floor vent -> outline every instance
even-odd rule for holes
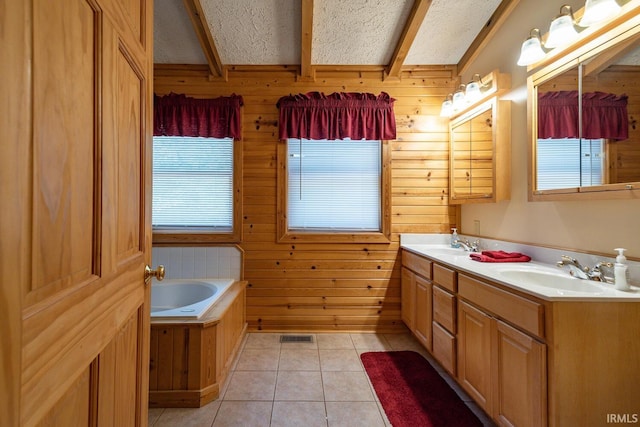
[[[280,338],[280,343],[312,343],[313,341],[313,336],[309,335],[281,335]]]

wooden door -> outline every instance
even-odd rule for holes
[[[491,413],[491,331],[492,318],[481,311],[460,300],[459,304],[458,357],[458,377],[462,386],[479,405],[487,412]]]
[[[143,282],[144,267],[150,260],[150,172],[152,77],[152,2],[145,0],[0,0],[0,58],[3,64],[3,77],[0,81],[0,128],[3,154],[0,160],[2,211],[0,215],[0,310],[3,314],[0,348],[0,410],[3,426],[59,425],[63,426],[86,425],[115,426],[146,425],[149,336],[149,289]]]

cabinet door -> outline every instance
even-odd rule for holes
[[[427,349],[432,350],[432,345],[431,333],[432,327],[432,286],[430,282],[423,277],[415,275],[415,329],[414,333],[417,338]]]
[[[415,274],[403,266],[402,270],[401,281],[401,317],[403,321],[411,331],[415,331],[415,278]]]
[[[523,333],[507,325],[500,321],[496,321],[494,363],[497,368],[493,381],[495,388],[495,395],[493,412],[494,418],[499,425],[512,426],[546,426],[546,346]]]
[[[458,361],[458,377],[462,386],[485,411],[491,413],[491,328],[492,318],[481,311],[460,300],[459,304]]]

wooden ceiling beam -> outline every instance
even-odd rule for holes
[[[503,0],[489,19],[457,64],[458,75],[461,75],[466,72],[471,63],[476,59],[482,50],[489,42],[498,30],[504,23],[515,8],[519,1],[520,0]]]
[[[190,18],[204,54],[207,60],[209,69],[211,76],[226,78],[226,71],[221,61],[201,4],[201,0],[183,0],[184,5]]]
[[[390,62],[386,68],[385,76],[393,78],[399,78],[401,69],[408,53],[423,22],[429,8],[433,0],[415,0],[413,6],[398,43],[396,46]]]
[[[312,52],[313,28],[313,16],[314,0],[301,0],[301,63],[299,80],[304,81],[315,81],[315,70],[311,62]]]

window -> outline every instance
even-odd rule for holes
[[[541,190],[599,185],[604,184],[603,166],[605,139],[583,139],[568,138],[564,139],[537,139],[537,189]]]
[[[238,157],[239,143],[231,138],[217,138],[166,136],[155,136],[153,140],[153,186],[152,219],[154,234],[154,242],[203,241],[239,241],[239,228],[238,209],[234,195],[238,186]]]
[[[289,139],[280,145],[279,159],[285,166],[279,168],[279,186],[283,191],[279,195],[280,211],[287,214],[281,218],[279,233],[282,241],[307,239],[315,241],[388,241],[388,206],[388,167],[384,167],[388,145],[378,140],[323,140]]]

